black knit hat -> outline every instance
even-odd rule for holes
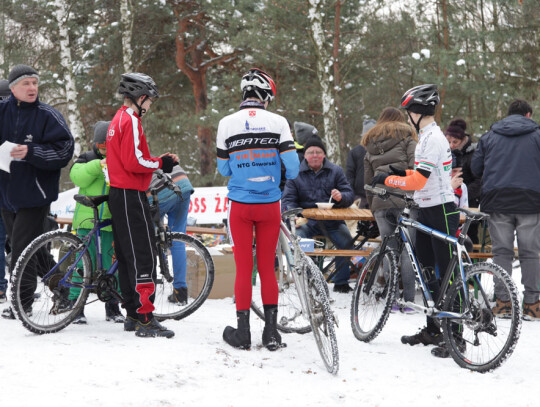
[[[25,78],[32,77],[39,79],[39,73],[33,68],[27,65],[20,64],[13,67],[10,72],[8,78],[9,83],[9,87],[12,88],[16,83]]]
[[[466,122],[462,119],[455,119],[450,122],[450,123],[448,127],[445,131],[445,135],[448,136],[456,138],[460,140],[463,140],[467,135],[465,132],[467,126]]]
[[[304,145],[304,152],[307,152],[308,148],[315,146],[321,148],[324,152],[326,155],[326,149],[324,144],[320,137],[316,136],[311,136],[306,142]]]
[[[94,129],[94,142],[98,148],[105,148],[104,143],[106,142],[106,138],[109,125],[110,125],[110,121],[99,121],[95,124]]]
[[[0,100],[6,99],[10,97],[11,93],[11,92],[8,85],[9,83],[7,80],[3,79],[4,80],[0,80]]]

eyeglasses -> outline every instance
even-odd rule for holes
[[[315,155],[324,155],[324,151],[309,151],[311,152],[307,152],[304,154],[310,156]]]

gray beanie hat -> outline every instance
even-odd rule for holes
[[[8,83],[9,84],[8,80],[2,79],[4,80],[0,80],[0,100],[3,100],[9,98],[11,94],[9,87]]]
[[[99,148],[103,148],[98,146],[102,144],[106,142],[106,138],[109,125],[110,125],[110,121],[98,121],[94,126],[94,142],[98,147]]]
[[[16,83],[25,78],[33,77],[39,79],[39,73],[33,68],[27,65],[20,64],[13,67],[10,72],[8,78],[9,83],[9,87],[12,88]]]
[[[361,135],[363,136],[365,133],[375,126],[376,122],[376,120],[372,119],[367,119],[363,121],[363,127]]]
[[[294,122],[294,129],[296,140],[300,145],[304,145],[309,138],[314,135],[318,135],[317,129],[313,126],[309,124],[302,122]]]

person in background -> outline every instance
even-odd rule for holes
[[[153,204],[153,198],[150,191],[155,188],[159,191],[157,197],[159,204],[159,209],[162,219],[167,215],[167,224],[171,231],[185,233],[187,226],[187,220],[190,203],[190,197],[194,189],[184,169],[179,165],[175,165],[170,175],[173,182],[181,189],[181,198],[173,191],[165,186],[165,181],[154,173],[149,187],[147,191],[147,195],[150,203]],[[178,242],[174,242],[171,248],[171,252],[173,263],[173,293],[168,297],[168,301],[182,305],[186,305],[188,298],[188,290],[186,278],[187,267],[186,258],[185,244]]]
[[[403,113],[398,109],[391,107],[386,107],[381,113],[375,126],[366,133],[361,141],[367,151],[363,161],[365,183],[370,185],[376,172],[389,172],[392,168],[403,170],[414,168],[415,149],[418,141],[416,133],[412,127],[406,123]],[[395,231],[398,220],[405,205],[403,200],[391,197],[386,201],[369,193],[367,199],[378,226],[381,236],[392,235]],[[404,301],[414,302],[415,296],[415,274],[406,251],[402,251],[400,262],[400,269],[403,286],[402,294]],[[415,313],[414,309],[407,307],[400,309],[395,303],[392,309],[393,313],[399,311],[409,314]],[[391,247],[397,249],[397,242],[393,239],[388,243]],[[415,240],[415,230],[410,228],[411,240]],[[414,209],[411,214],[411,218],[416,218],[416,212]]]
[[[346,176],[355,194],[355,201],[357,202],[357,206],[362,209],[369,207],[364,188],[364,159],[366,152],[365,147],[361,144],[356,146],[349,152],[346,163]],[[361,142],[362,138],[376,123],[376,121],[372,119],[366,119],[363,123],[363,129],[359,141]]]
[[[6,237],[6,233],[4,224],[2,219],[0,216],[0,303],[3,303],[7,301],[6,294],[7,290],[8,282],[6,278],[6,259],[5,255]],[[3,78],[0,82],[0,102],[9,98],[11,94],[9,87],[9,82]]]
[[[283,117],[266,110],[276,94],[276,84],[268,74],[257,68],[251,68],[242,78],[240,85],[242,96],[240,110],[223,118],[219,123],[216,142],[217,152],[217,167],[222,176],[231,177],[228,183],[228,228],[236,265],[235,295],[236,305],[237,329],[227,325],[223,332],[224,341],[234,347],[248,350],[251,346],[251,334],[249,320],[252,291],[253,252],[252,245],[255,234],[257,267],[261,282],[261,294],[264,308],[265,322],[261,342],[269,351],[274,351],[283,345],[277,326],[278,287],[274,267],[281,220],[280,205],[281,191],[279,187],[281,176],[281,161],[286,165],[285,177],[292,179],[298,175],[299,160],[287,120]]]
[[[39,73],[32,67],[23,64],[12,67],[8,79],[11,96],[0,104],[0,144],[8,141],[15,144],[10,153],[11,159],[10,172],[0,171],[0,193],[2,216],[11,248],[10,271],[12,271],[21,253],[34,239],[45,231],[45,221],[50,209],[50,204],[57,199],[59,191],[60,170],[67,165],[73,156],[74,146],[74,139],[63,116],[56,109],[39,101]],[[27,283],[21,286],[21,301],[26,312],[31,312],[37,280],[29,278]],[[3,311],[2,318],[15,319],[12,309],[8,308]]]
[[[445,135],[453,151],[459,150],[461,153],[461,163],[462,173],[461,177],[467,186],[469,202],[470,206],[477,208],[480,202],[482,179],[474,175],[471,169],[471,161],[477,144],[472,143],[472,136],[466,133],[467,123],[462,118],[456,118],[451,121],[445,131]],[[474,243],[479,243],[478,229],[479,223],[474,221],[470,226],[467,234]]]
[[[316,137],[320,139],[318,131],[314,126],[307,123],[301,122],[294,122],[294,127],[295,145],[298,155],[300,164],[304,158],[304,154],[305,150],[304,146],[308,139],[312,137]]]
[[[514,252],[514,240],[517,240],[519,262],[521,267],[521,281],[524,287],[523,319],[528,320],[540,320],[540,162],[540,126],[532,118],[532,107],[524,100],[516,99],[509,105],[507,117],[493,124],[488,132],[481,137],[472,160],[472,170],[476,176],[483,176],[482,195],[480,206],[482,211],[491,214],[488,223],[492,243],[493,261],[502,267],[511,275]],[[496,281],[495,286],[496,304],[492,312],[503,318],[511,317],[510,298],[505,298]]]
[[[121,78],[118,91],[123,97],[123,106],[118,110],[110,124],[107,135],[107,164],[110,183],[109,199],[108,203],[112,218],[113,235],[118,265],[118,272],[121,290],[127,315],[124,325],[124,331],[134,331],[137,337],[174,337],[174,332],[161,325],[153,315],[154,307],[156,268],[156,247],[154,227],[146,194],[154,171],[160,169],[169,174],[179,159],[175,154],[166,153],[158,157],[151,157],[141,121],[159,95],[157,87],[152,78],[143,73],[124,73]]]
[[[282,199],[283,209],[304,208],[315,208],[317,202],[329,202],[330,198],[335,208],[347,208],[354,202],[354,193],[344,174],[342,168],[330,162],[326,157],[326,149],[324,143],[317,137],[312,137],[305,143],[305,158],[300,165],[300,171],[298,177],[287,181]],[[351,233],[343,220],[329,221],[319,221],[310,219],[307,223],[298,227],[297,232],[298,236],[305,238],[311,238],[317,235],[323,235],[329,238],[338,249],[352,249],[353,245]],[[348,283],[350,276],[350,263],[347,258],[339,257],[336,261],[337,272],[334,278],[334,292],[345,293],[352,291]]]
[[[469,208],[468,192],[468,188],[462,176],[463,175],[462,164],[462,159],[463,159],[461,150],[452,150],[452,155],[451,185],[454,191],[456,207],[461,208]]]
[[[106,195],[110,192],[106,181],[103,169],[106,163],[106,140],[107,132],[110,122],[98,121],[94,127],[94,136],[91,150],[80,155],[76,160],[70,171],[70,177],[74,184],[79,187],[78,194],[91,196]],[[75,207],[73,219],[73,229],[78,235],[85,236],[90,232],[94,225],[93,220],[93,209],[77,203]],[[103,269],[109,269],[112,264],[114,255],[112,226],[108,226],[100,230],[102,265]],[[105,305],[106,320],[118,323],[123,323],[125,319],[120,310],[117,299],[110,299]],[[106,201],[105,202],[98,207],[99,220],[101,221],[112,218]],[[70,288],[69,299],[73,304],[80,294],[80,288]],[[94,270],[97,268],[96,251],[93,242],[89,250]],[[78,324],[87,324],[83,309],[72,323]]]

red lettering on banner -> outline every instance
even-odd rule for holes
[[[202,207],[201,213],[207,212],[206,211],[207,207],[206,206],[206,198],[203,197],[201,200],[201,209]]]
[[[188,213],[191,213],[193,208],[193,201],[190,200],[190,203]]]
[[[215,213],[222,212],[221,208],[220,207],[221,198],[218,196],[217,196],[214,198],[216,202],[215,212],[217,212]]]
[[[224,199],[223,212],[227,212],[228,208],[228,197],[225,197]]]

